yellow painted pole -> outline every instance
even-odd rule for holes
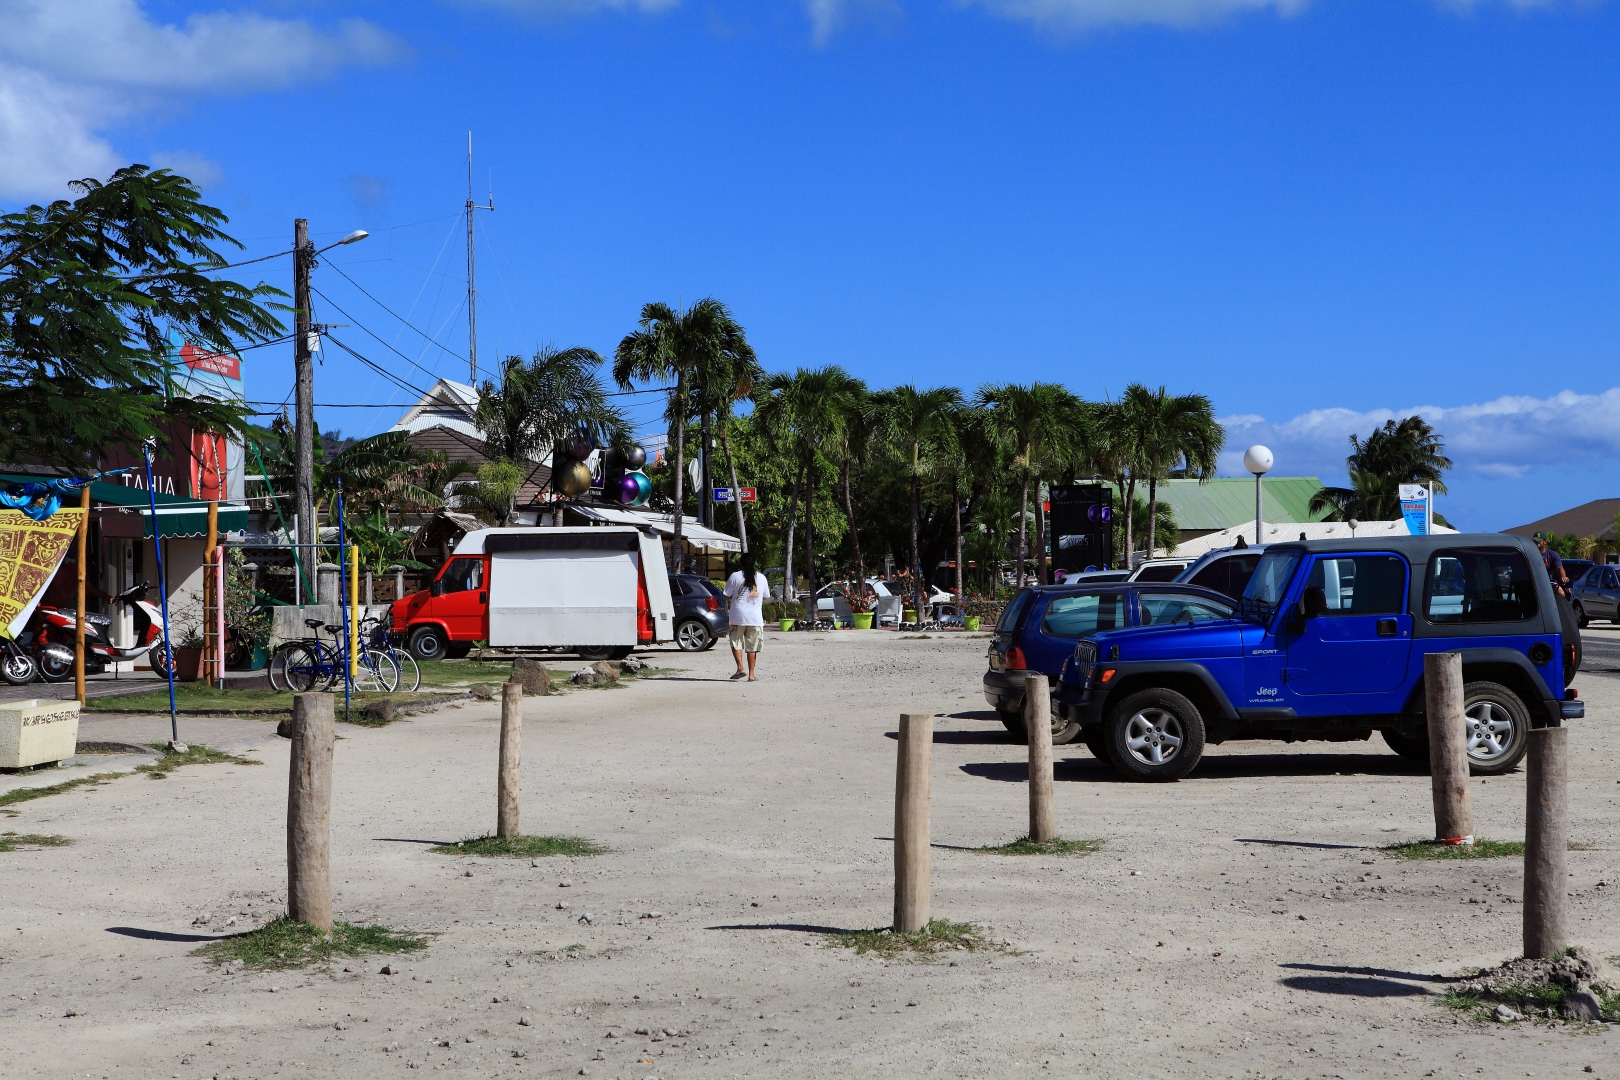
[[[350,545],[349,550],[349,587],[350,609],[349,632],[349,675],[352,680],[357,672],[358,630],[358,606],[356,602],[358,586],[358,546]]]
[[[85,651],[87,544],[91,486],[87,482],[81,490],[80,506],[83,511],[77,534],[77,595],[75,641],[75,680],[76,698],[82,705],[87,701],[85,679]]]

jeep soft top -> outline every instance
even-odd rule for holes
[[[1527,729],[1585,714],[1568,685],[1579,664],[1579,636],[1571,609],[1554,594],[1533,544],[1508,534],[1445,534],[1436,536],[1306,541],[1269,545],[1238,603],[1237,618],[1101,632],[1079,642],[1064,668],[1055,702],[1093,752],[1133,779],[1176,779],[1193,769],[1206,744],[1238,739],[1353,741],[1379,731],[1392,749],[1417,761],[1428,761],[1422,659],[1429,651],[1462,653],[1471,768],[1481,774],[1513,769],[1527,747]]]

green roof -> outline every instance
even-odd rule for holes
[[[1255,513],[1253,478],[1218,478],[1203,482],[1189,479],[1173,479],[1160,482],[1157,489],[1158,498],[1173,507],[1178,529],[1200,531],[1225,529],[1253,520]],[[1325,486],[1316,477],[1277,477],[1262,479],[1262,514],[1268,522],[1308,522],[1325,520],[1327,512],[1309,513],[1310,499]],[[1138,484],[1137,496],[1145,501],[1148,495],[1146,484]]]

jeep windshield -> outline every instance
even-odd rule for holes
[[[1251,621],[1268,622],[1277,610],[1302,556],[1299,551],[1267,551],[1261,558],[1238,603],[1238,615]]]

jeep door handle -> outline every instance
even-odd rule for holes
[[[1378,619],[1376,626],[1376,631],[1379,636],[1395,636],[1399,633],[1397,620],[1392,618]]]

